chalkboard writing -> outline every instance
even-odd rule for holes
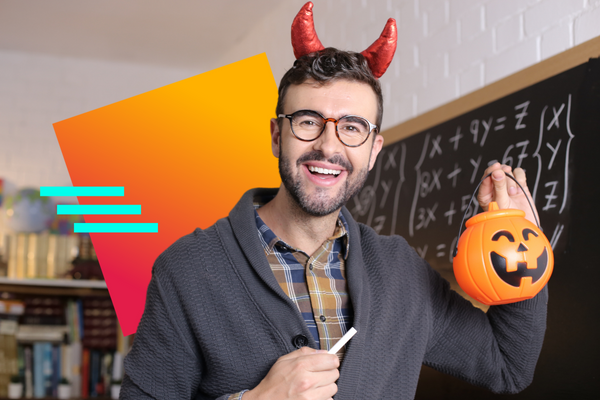
[[[587,63],[559,75],[488,104],[406,139],[384,147],[362,191],[346,205],[357,220],[370,226],[380,234],[404,236],[417,252],[455,286],[452,271],[452,252],[456,244],[459,225],[464,213],[468,218],[481,210],[476,202],[468,209],[469,201],[487,166],[497,161],[526,171],[529,188],[540,215],[541,225],[555,252],[563,250],[569,230],[571,181],[575,170],[573,146],[581,133],[573,129],[573,122],[578,103],[578,94],[584,81]]]

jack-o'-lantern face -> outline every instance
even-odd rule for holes
[[[531,277],[533,284],[541,278],[548,266],[548,250],[545,245],[544,241],[540,239],[540,234],[531,228],[523,228],[520,235],[514,235],[508,230],[501,230],[494,234],[490,246],[494,248],[494,242],[499,242],[499,248],[490,252],[490,259],[495,271],[502,280],[508,284],[515,287],[520,287],[522,277]],[[520,240],[515,241],[515,236]],[[509,252],[507,255],[506,250],[507,248]]]
[[[455,276],[459,285],[469,295],[480,302],[488,305],[505,304],[530,298],[536,295],[548,282],[553,268],[553,254],[550,244],[539,228],[524,218],[525,212],[518,210],[499,210],[495,203],[491,203],[488,211],[473,217],[467,221],[465,231],[459,240],[457,253],[453,263]]]

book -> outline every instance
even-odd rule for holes
[[[38,247],[39,241],[38,234],[34,233],[27,234],[27,249],[26,274],[26,278],[33,279],[38,277]]]
[[[43,376],[44,394],[47,396],[52,396],[52,353],[52,348],[53,348],[52,344],[48,342],[44,342],[43,352]]]
[[[102,386],[100,391],[98,392],[102,395],[107,394],[110,389],[111,379],[111,368],[114,356],[112,352],[107,352],[103,354],[103,355],[100,373],[101,375],[101,380]]]
[[[72,342],[70,346],[70,350],[71,360],[70,364],[71,368],[71,392],[74,394],[82,393],[83,372],[82,367],[83,356],[81,342],[77,341],[78,342]]]
[[[18,243],[16,234],[6,235],[7,248],[8,250],[8,257],[7,278],[17,278],[17,266],[18,268],[17,255]]]
[[[11,376],[18,374],[18,353],[17,344],[14,333],[16,321],[10,320],[0,320],[1,325],[0,326],[0,396],[5,396],[9,381]],[[2,325],[6,325],[3,329]]]
[[[17,361],[18,375],[22,377],[26,376],[25,375],[25,353],[24,346],[18,344],[17,347]]]
[[[100,370],[101,362],[100,351],[91,349],[90,352],[90,397],[98,397],[99,393],[98,392],[98,386],[100,382]]]
[[[25,371],[24,374],[24,393],[26,398],[33,398],[33,351],[31,346],[24,346]]]
[[[44,362],[45,342],[34,342],[33,345],[33,394],[35,398],[41,398],[45,397],[44,374]]]
[[[65,325],[65,316],[64,301],[61,297],[38,296],[34,297],[27,297],[25,300],[25,309],[24,314],[21,320],[22,324],[29,325]]]
[[[13,278],[24,279],[26,276],[27,250],[27,243],[28,245],[27,235],[23,233],[18,233],[16,236],[16,276]]]
[[[82,353],[81,379],[81,398],[88,398],[90,393],[90,349],[86,348],[83,348]]]
[[[61,344],[57,345],[52,345],[52,364],[51,385],[51,389],[49,395],[56,397],[57,395],[57,390],[61,377],[62,370],[61,369]]]
[[[48,235],[48,240],[46,262],[46,278],[61,278],[65,277],[72,266],[71,262],[76,254],[78,235],[72,235],[52,233]]]
[[[19,325],[16,335],[18,342],[29,342],[44,341],[56,343],[60,343],[64,340],[64,336],[68,331],[68,327],[61,325]]]
[[[59,379],[62,378],[66,379],[66,380],[71,383],[73,375],[71,353],[72,345],[66,341],[60,345],[60,350],[59,350],[61,354],[60,359],[61,361],[60,366],[60,370]]]
[[[113,350],[117,347],[117,332],[118,332],[116,315],[110,298],[106,297],[90,297],[83,300],[84,324],[82,342],[84,347],[92,348],[96,349]]]
[[[25,303],[23,301],[11,299],[0,299],[0,314],[13,315],[20,315],[24,314],[25,307]]]

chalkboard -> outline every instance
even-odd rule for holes
[[[600,236],[592,221],[599,223],[597,205],[600,182],[599,138],[600,134],[600,62],[597,58],[590,61],[407,138],[383,147],[362,191],[347,203],[347,207],[358,221],[367,224],[381,234],[401,236],[460,292],[452,271],[452,251],[456,243],[460,223],[464,213],[469,217],[479,212],[477,202],[468,210],[469,199],[488,165],[496,161],[526,170],[530,190],[540,215],[541,225],[553,248],[556,257],[554,274],[550,281],[549,327],[544,352],[567,353],[567,350],[551,346],[571,346],[563,361],[571,365],[571,370],[560,376],[549,375],[536,379],[538,394],[546,393],[541,382],[562,390],[566,377],[577,371],[591,379],[572,379],[573,384],[563,397],[555,395],[546,398],[567,398],[574,394],[582,395],[600,392],[598,358],[580,371],[575,366],[592,354],[598,355],[598,338],[581,344],[581,355],[576,361],[570,358],[575,354],[572,340],[562,324],[576,313],[590,314],[572,322],[574,331],[582,329],[599,335],[596,287],[600,281],[598,258],[594,253],[600,242]],[[557,308],[552,308],[552,302],[562,302]],[[442,398],[442,391],[431,398]],[[484,398],[479,391],[475,398]]]

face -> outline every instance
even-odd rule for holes
[[[303,142],[293,135],[289,120],[283,121],[282,129],[274,118],[271,122],[272,148],[273,154],[279,158],[279,165],[283,188],[303,211],[312,216],[324,216],[339,210],[351,197],[360,191],[383,145],[383,138],[373,132],[367,141],[360,147],[347,147],[339,141],[336,135],[334,123],[328,122],[322,136],[311,142]],[[338,80],[323,86],[317,86],[310,82],[289,87],[285,99],[284,114],[290,114],[298,110],[307,109],[317,111],[327,118],[338,119],[347,115],[358,115],[375,122],[377,114],[377,100],[374,92],[367,84],[342,80]]]

